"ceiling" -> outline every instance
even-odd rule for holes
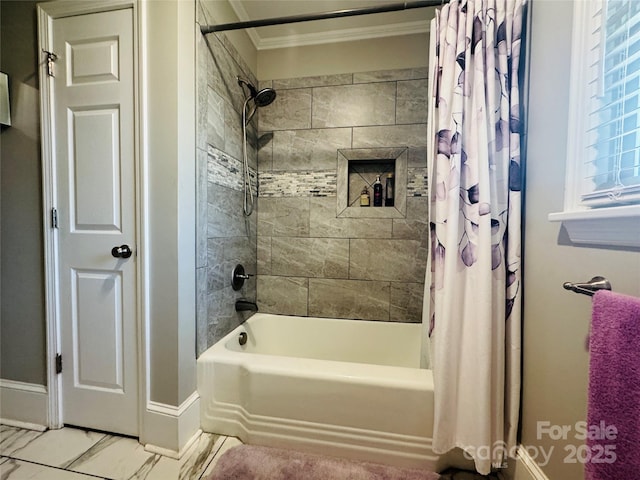
[[[248,29],[248,33],[255,46],[259,50],[328,43],[420,33],[428,32],[429,20],[433,17],[435,8],[419,8],[402,11],[372,14],[335,19],[320,20]],[[333,11],[385,5],[393,3],[405,3],[398,0],[228,0],[240,21],[254,20]]]

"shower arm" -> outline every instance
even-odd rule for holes
[[[248,98],[255,98],[258,92],[256,88],[247,80],[239,76],[237,76],[237,81],[240,86],[244,86],[243,85],[247,87],[250,93],[250,97]]]

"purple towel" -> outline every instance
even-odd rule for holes
[[[623,480],[640,478],[640,299],[606,291],[599,291],[594,295],[590,342],[590,367],[588,413],[587,421],[590,434],[586,439],[590,452],[590,461],[585,464],[586,480]]]

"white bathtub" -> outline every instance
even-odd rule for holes
[[[433,379],[431,370],[420,369],[421,324],[412,324],[283,316],[258,313],[202,354],[198,360],[198,389],[201,399],[201,427],[207,432],[236,436],[246,443],[288,448],[401,466],[438,469],[444,466],[431,449],[433,422]],[[238,340],[241,332],[247,332],[248,342],[242,347]]]

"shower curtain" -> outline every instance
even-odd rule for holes
[[[515,445],[518,420],[520,382],[521,252],[521,210],[519,64],[523,6],[524,0],[453,0],[439,11],[431,25],[429,140],[430,234],[431,252],[425,285],[425,321],[430,339],[431,359],[435,384],[435,416],[433,450],[439,454],[459,446],[472,457],[479,473],[488,474],[492,466],[500,468]]]

